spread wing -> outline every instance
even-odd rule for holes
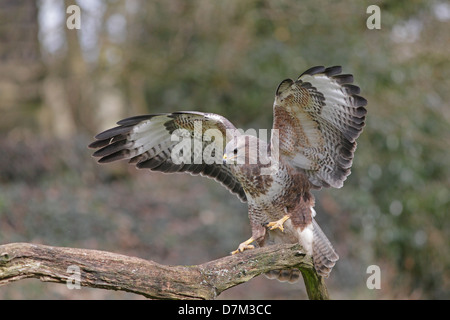
[[[222,153],[227,142],[235,135],[239,134],[233,124],[225,118],[216,114],[186,111],[170,113],[136,116],[118,121],[118,126],[100,133],[95,137],[95,141],[88,146],[98,150],[94,152],[93,157],[100,157],[99,163],[106,163],[124,159],[128,159],[130,163],[135,164],[137,168],[147,168],[153,171],[158,171],[167,173],[186,172],[196,175],[200,174],[218,181],[243,201],[247,200],[242,187],[230,170],[229,166],[222,163]]]
[[[273,129],[278,129],[278,144],[272,135],[272,147],[279,145],[279,157],[306,174],[313,186],[318,187],[342,187],[344,181],[349,174],[356,146],[356,140],[364,126],[366,111],[364,107],[368,102],[359,95],[360,88],[352,84],[353,76],[349,74],[341,74],[341,67],[331,67],[327,68],[320,66],[311,68],[305,72],[295,81],[289,79],[282,81],[277,90],[274,105],[274,120]]]

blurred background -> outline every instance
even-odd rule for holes
[[[103,250],[149,259],[165,264],[198,264],[225,256],[251,234],[245,205],[213,180],[181,174],[169,175],[139,171],[125,163],[98,166],[87,147],[95,134],[125,117],[141,114],[182,110],[194,110],[219,113],[231,120],[238,128],[271,128],[274,92],[281,80],[295,77],[314,65],[342,65],[344,73],[352,73],[369,103],[366,128],[359,140],[352,171],[343,188],[315,192],[317,219],[341,257],[326,283],[333,299],[450,299],[449,211],[450,187],[449,157],[450,137],[450,3],[442,0],[358,1],[307,0],[301,1],[231,0],[103,1],[97,0],[69,1],[53,0],[31,1],[1,0],[0,9],[0,243],[25,242]],[[96,289],[69,290],[65,285],[44,283],[30,278],[0,288],[0,299],[141,299],[137,295]],[[280,283],[261,276],[223,293],[218,299],[306,299],[304,283]],[[381,29],[368,29],[366,8],[374,3],[381,8]],[[366,285],[369,265],[378,265],[381,271],[381,289],[370,290]],[[80,29],[68,29],[65,22],[73,15],[65,10],[75,3],[81,10]]]

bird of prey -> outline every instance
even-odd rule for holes
[[[276,91],[273,107],[273,125],[269,141],[244,133],[221,115],[191,111],[184,111],[137,116],[118,121],[118,126],[98,134],[88,147],[97,149],[92,156],[100,157],[99,164],[125,159],[138,167],[167,173],[186,172],[215,179],[237,196],[242,201],[248,203],[248,213],[252,234],[250,238],[240,244],[233,254],[239,253],[245,250],[277,243],[300,243],[307,254],[313,257],[315,269],[320,276],[327,277],[339,258],[333,247],[315,220],[314,197],[310,191],[324,187],[341,188],[350,172],[356,146],[356,140],[364,128],[367,100],[360,96],[360,88],[353,84],[353,75],[343,74],[340,66],[329,67],[317,66],[307,70],[295,80],[287,79],[281,82]],[[299,276],[299,270],[274,270],[266,276],[283,281],[295,282]]]

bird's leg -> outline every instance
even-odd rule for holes
[[[239,245],[238,249],[230,253],[233,254],[233,255],[239,253],[243,252],[245,250],[254,249],[255,247],[256,246],[250,244],[256,241],[260,247],[262,244],[262,242],[266,233],[266,228],[261,225],[260,222],[251,221],[252,233],[252,237],[247,240],[243,242]]]
[[[252,235],[252,237],[245,241],[241,243],[238,247],[238,249],[230,253],[232,254],[232,255],[243,252],[244,250],[253,249],[255,248],[254,245],[249,244],[255,241],[255,240]]]
[[[283,232],[284,232],[284,228],[283,226],[284,222],[290,218],[290,216],[289,215],[285,215],[280,219],[276,221],[272,222],[268,222],[266,225],[265,223],[265,227],[268,227],[270,231],[271,230],[279,229]]]

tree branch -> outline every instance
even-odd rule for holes
[[[26,278],[37,278],[44,282],[72,283],[74,275],[69,266],[76,266],[80,271],[79,278],[81,286],[131,292],[150,298],[161,299],[214,299],[223,291],[249,280],[256,276],[271,270],[294,268],[300,268],[305,281],[308,295],[310,299],[328,299],[328,293],[323,279],[316,273],[310,256],[304,254],[300,245],[296,244],[288,244],[269,246],[247,251],[240,254],[227,256],[216,260],[193,266],[168,266],[159,264],[155,262],[103,251],[83,249],[56,247],[25,243],[13,243],[0,246],[0,286]]]

